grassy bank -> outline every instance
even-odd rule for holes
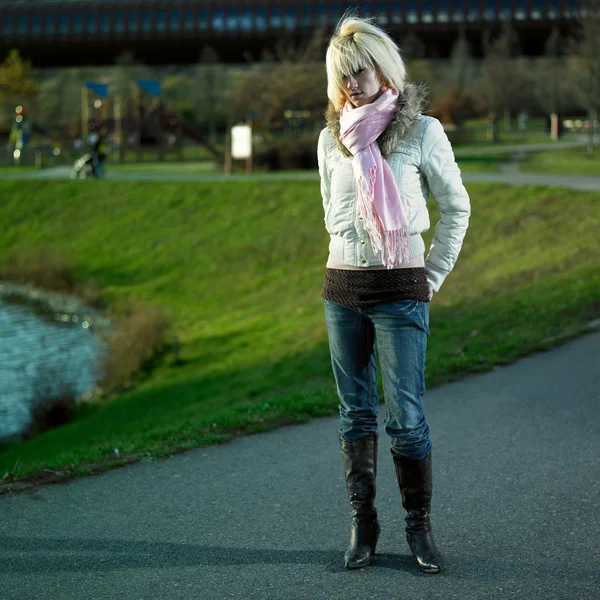
[[[509,154],[479,154],[481,155],[467,156],[457,156],[456,159],[458,165],[462,172],[467,173],[497,173],[501,171],[502,165],[510,161],[511,155]]]
[[[5,173],[16,173],[14,172],[20,173],[33,172],[37,170],[34,166],[30,166],[26,165],[27,166],[5,165],[0,165],[0,174]]]
[[[542,131],[530,131],[525,133],[521,133],[516,130],[509,132],[504,132],[501,127],[497,133],[497,139],[493,144],[498,146],[509,145],[522,145],[529,144],[550,143],[551,140],[549,134]],[[470,131],[472,132],[468,142],[455,144],[456,148],[460,148],[472,146],[487,146],[492,144],[488,136],[486,127]]]
[[[217,168],[216,164],[214,160],[207,160],[205,161],[177,162],[151,162],[145,163],[141,162],[135,163],[114,164],[109,166],[111,172],[155,173],[156,172],[172,174],[181,174],[216,172]]]
[[[600,147],[589,157],[585,147],[571,149],[555,150],[528,154],[520,164],[520,171],[527,172],[590,176],[600,177]]]
[[[240,432],[261,431],[280,424],[336,413],[337,402],[330,367],[320,294],[327,243],[317,182],[153,183],[101,181],[82,182],[0,181],[0,206],[5,230],[0,242],[0,260],[10,252],[49,248],[72,255],[80,279],[96,281],[108,303],[127,298],[153,303],[165,309],[180,338],[180,361],[165,355],[137,389],[99,404],[82,406],[72,423],[19,444],[0,446],[0,475],[10,471],[17,478],[47,470],[64,473],[78,466],[101,463],[103,468],[128,459],[160,456],[191,447],[224,441]],[[494,185],[471,185],[474,217],[457,267],[431,305],[431,335],[426,375],[430,386],[505,363],[580,330],[600,313],[600,275],[596,266],[599,251],[597,210],[600,194],[538,188],[517,188]],[[83,466],[79,473],[88,473],[93,467]]]

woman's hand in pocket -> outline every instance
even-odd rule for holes
[[[428,300],[431,301],[433,297],[434,291],[432,285],[428,283],[428,291],[429,289],[428,296]]]

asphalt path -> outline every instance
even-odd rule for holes
[[[454,149],[455,156],[471,156],[497,154],[520,153],[518,154],[533,152],[550,151],[560,149],[569,149],[586,146],[587,142],[587,134],[576,134],[570,137],[570,141],[545,142],[532,144],[510,144],[502,145],[502,144],[479,146],[474,145],[463,147],[459,146]]]
[[[110,171],[106,179],[121,181],[157,181],[180,182],[211,182],[254,181],[318,181],[319,176],[317,171],[303,171],[295,173],[257,173],[249,175],[243,174],[226,175],[222,174],[182,173],[156,172],[151,171],[139,172]],[[558,187],[588,191],[600,191],[600,177],[521,173],[512,171],[503,173],[463,173],[462,178],[465,183],[475,182],[502,183],[510,185],[536,185]],[[13,173],[0,173],[0,179],[49,179],[60,180],[69,179],[70,167],[56,167],[37,172]],[[73,185],[94,185],[89,181],[74,181]]]
[[[318,172],[306,171],[304,172],[279,174],[275,173],[259,173],[250,175],[240,174],[233,175],[155,172],[111,172],[106,179],[121,181],[205,182],[262,181],[319,181]],[[496,173],[463,173],[462,178],[465,183],[499,183],[518,186],[527,185],[533,185],[566,188],[584,191],[600,191],[600,177],[541,174],[525,173],[511,170],[506,172]],[[21,173],[0,173],[0,179],[35,180],[45,179],[60,180],[69,179],[68,167],[57,167],[39,172]],[[94,185],[89,181],[76,181],[73,185]]]
[[[55,599],[66,600],[226,600],[408,599],[413,600],[598,599],[600,595],[600,370],[598,364],[600,333],[591,333],[553,350],[528,357],[512,365],[431,390],[425,400],[434,446],[433,525],[437,540],[449,566],[441,575],[425,575],[416,569],[403,535],[403,516],[386,435],[380,443],[377,505],[383,529],[375,563],[367,569],[346,572],[341,564],[349,530],[349,515],[334,417],[235,440],[227,445],[195,450],[169,459],[143,463],[73,482],[0,497],[0,599],[5,600]]]

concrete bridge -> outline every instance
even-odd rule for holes
[[[118,55],[128,51],[145,64],[186,64],[198,62],[204,46],[213,47],[222,62],[241,63],[249,57],[258,58],[265,48],[272,48],[282,40],[296,45],[308,40],[319,28],[329,34],[346,9],[358,9],[364,16],[375,16],[399,41],[410,31],[422,40],[426,57],[447,57],[460,31],[464,32],[477,54],[481,53],[482,33],[499,31],[503,23],[510,22],[517,33],[522,54],[533,56],[541,54],[550,31],[555,27],[564,33],[572,33],[581,15],[583,0],[378,0],[370,2],[345,2],[337,0],[165,0],[161,2],[132,0],[0,0],[0,58],[15,46],[38,67],[102,64],[112,64]]]

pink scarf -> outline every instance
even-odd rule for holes
[[[342,143],[353,155],[352,167],[357,181],[359,194],[359,209],[372,245],[375,251],[381,255],[383,264],[389,269],[408,259],[408,223],[393,174],[386,160],[384,160],[376,140],[387,127],[396,111],[398,95],[396,90],[386,89],[382,95],[372,103],[356,108],[347,101],[341,112],[340,125],[340,134]]]

